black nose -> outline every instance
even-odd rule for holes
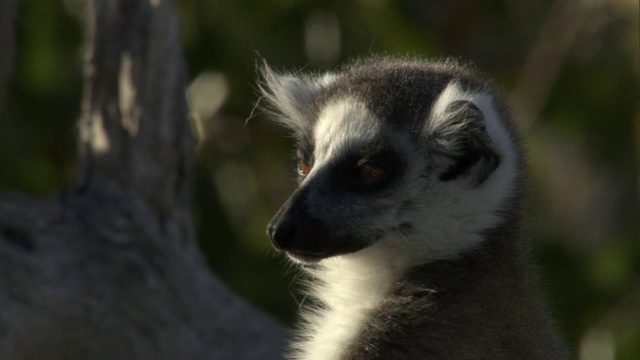
[[[328,252],[333,247],[329,234],[329,230],[325,223],[319,219],[312,217],[306,207],[307,203],[303,194],[295,193],[281,208],[268,225],[267,232],[275,248],[279,250],[298,255],[319,256]]]
[[[268,229],[273,245],[279,250],[290,252],[313,255],[320,255],[326,252],[330,247],[328,242],[327,229],[323,222],[317,219],[298,213],[292,218],[288,217],[271,222]]]

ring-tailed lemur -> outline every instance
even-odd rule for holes
[[[414,59],[375,58],[357,61],[340,72],[317,76],[278,75],[265,64],[261,89],[277,122],[292,130],[297,141],[300,184],[271,221],[267,231],[275,247],[300,264],[312,275],[307,289],[317,302],[303,309],[303,321],[290,357],[297,359],[564,359],[564,350],[537,289],[521,233],[524,168],[522,150],[512,119],[498,93],[474,71],[451,60],[431,63]]]

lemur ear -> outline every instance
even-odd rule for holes
[[[291,74],[279,74],[275,72],[264,62],[261,70],[262,80],[260,84],[260,90],[263,97],[269,104],[271,112],[275,121],[292,130],[298,134],[307,132],[310,122],[308,114],[308,109],[312,104],[314,99],[320,91],[329,81],[329,75],[322,78],[316,78],[305,76],[295,76]]]
[[[459,178],[463,176],[469,177],[474,186],[479,186],[494,172],[501,162],[501,157],[494,143],[487,132],[487,121],[498,121],[487,117],[496,117],[497,113],[493,104],[493,98],[487,94],[477,94],[464,92],[455,84],[450,84],[435,102],[426,128],[429,145],[434,153],[444,157],[443,162],[445,166],[439,177],[443,182]]]

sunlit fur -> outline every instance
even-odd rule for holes
[[[312,76],[277,75],[265,66],[262,88],[276,121],[292,130],[300,148],[311,152],[314,167],[300,182],[299,190],[307,193],[306,205],[310,215],[330,225],[335,234],[356,234],[366,246],[360,251],[328,257],[315,264],[303,266],[309,274],[308,292],[317,303],[306,304],[291,357],[297,359],[333,359],[398,358],[505,359],[525,358],[538,359],[560,358],[562,353],[543,306],[530,282],[529,267],[518,238],[503,239],[490,233],[519,235],[523,176],[522,155],[514,129],[505,107],[490,86],[465,67],[452,62],[431,63],[410,59],[380,58],[357,63],[340,74]],[[490,256],[497,243],[515,253],[513,268],[524,268],[526,289],[522,290],[523,304],[534,298],[533,315],[520,316],[515,309],[506,309],[505,317],[514,321],[539,321],[541,325],[531,325],[532,336],[539,336],[543,340],[532,342],[547,349],[500,349],[501,344],[485,339],[483,334],[507,329],[478,328],[468,330],[474,335],[457,339],[444,336],[463,324],[450,325],[445,318],[435,327],[421,311],[439,304],[424,300],[432,294],[446,293],[446,284],[439,289],[417,284],[417,291],[424,291],[425,296],[415,303],[417,319],[392,321],[393,335],[401,337],[403,343],[391,344],[380,337],[386,334],[387,318],[393,318],[403,298],[396,296],[410,280],[421,276],[409,275],[426,266],[424,273],[428,279],[431,267],[448,266],[468,257]],[[401,177],[388,192],[333,198],[325,185],[336,160],[382,137],[405,163]],[[459,152],[465,151],[467,128],[473,125],[482,130],[484,138],[479,139],[496,162],[479,161],[446,182],[438,176],[455,164]],[[385,99],[397,99],[415,107],[417,119],[406,119],[407,124],[390,124],[392,111],[398,104]],[[467,124],[462,114],[451,110],[450,105],[460,101],[473,104],[482,115],[483,125]],[[430,84],[421,84],[425,104],[416,104],[410,88],[414,74],[433,80],[433,91],[428,91]],[[500,296],[500,285],[487,293],[486,298],[473,301],[459,313],[473,312],[472,306],[494,301],[491,296]],[[388,90],[377,85],[395,84],[409,95],[377,94]],[[489,174],[478,182],[474,176],[483,171]],[[367,77],[367,71],[384,74]],[[501,282],[500,278],[489,280],[477,277],[483,281]],[[482,351],[494,347],[490,356]]]

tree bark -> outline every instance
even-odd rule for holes
[[[170,0],[94,0],[87,11],[87,40],[85,62],[85,86],[79,130],[79,169],[74,191],[44,200],[14,193],[0,193],[0,359],[280,359],[286,334],[281,325],[234,294],[211,274],[198,247],[190,212],[190,198],[194,141],[189,123],[185,91],[185,67],[180,44],[179,20]]]

